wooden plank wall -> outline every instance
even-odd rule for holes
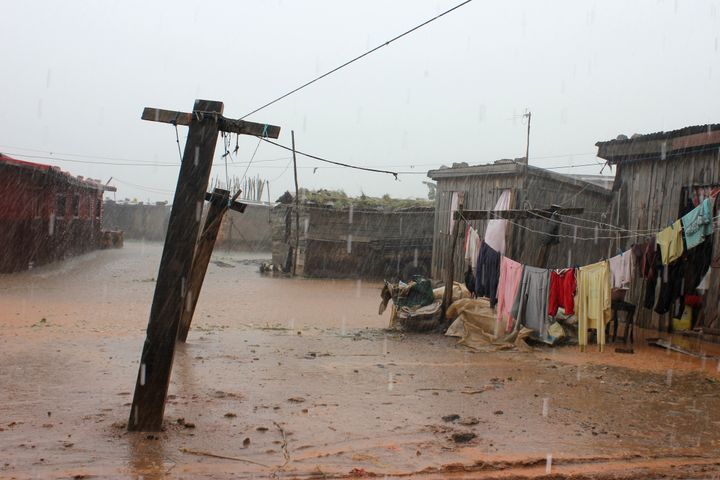
[[[622,193],[621,206],[627,213],[624,223],[631,231],[656,231],[666,227],[678,217],[683,187],[691,187],[695,185],[711,185],[720,183],[720,151],[713,150],[671,157],[664,159],[659,158],[623,163],[618,171],[619,185]],[[711,318],[717,315],[718,307],[718,285],[720,281],[720,270],[714,267],[711,271],[711,287],[708,294],[709,309],[705,314]],[[650,310],[640,307],[637,316],[638,325],[657,328],[659,320],[658,315]],[[644,282],[635,282],[629,294],[630,301],[641,306],[645,291]],[[625,240],[625,247],[644,240],[645,235],[636,235]],[[713,259],[720,255],[718,234],[715,232]]]
[[[464,209],[469,210],[480,210],[493,209],[504,189],[514,189],[518,187],[521,177],[517,174],[503,175],[470,176],[464,177],[443,178],[437,179],[437,188],[436,205],[434,221],[434,231],[431,275],[433,279],[441,279],[445,277],[446,260],[452,241],[449,228],[450,222],[450,206],[453,192],[465,192],[464,201]],[[464,277],[465,268],[464,253],[464,244],[465,232],[461,229],[455,256],[455,279],[460,282]],[[480,232],[484,233],[487,221],[483,220],[476,220],[468,223]]]
[[[518,190],[516,205],[520,208],[543,208],[552,205],[559,205],[566,208],[579,207],[585,209],[583,214],[561,217],[558,222],[541,219],[526,220],[511,226],[513,230],[508,256],[526,265],[550,268],[561,268],[588,265],[609,257],[618,253],[610,249],[610,240],[602,238],[610,235],[606,232],[599,230],[596,236],[595,222],[607,222],[612,213],[612,193],[608,191],[598,192],[596,187],[581,184],[559,183],[555,178],[530,173],[525,178],[525,182],[522,189]],[[538,265],[538,251],[543,243],[549,237],[530,231],[548,232],[555,224],[559,224],[559,243],[550,247],[547,262],[543,265]]]
[[[567,207],[582,207],[587,210],[579,218],[594,219],[611,216],[611,191],[598,193],[591,187],[582,188],[585,184],[560,184],[551,178],[530,172],[525,174],[480,175],[438,179],[435,218],[435,235],[433,244],[432,277],[436,279],[444,278],[446,256],[451,243],[451,236],[449,232],[449,216],[452,191],[465,191],[465,210],[480,210],[493,209],[504,188],[513,190],[512,208],[539,208],[557,204]],[[609,240],[594,241],[594,227],[586,230],[578,228],[577,237],[593,237],[593,241],[576,241],[561,238],[560,243],[551,247],[546,268],[563,268],[571,265],[592,263],[606,257],[609,250]],[[515,221],[508,226],[506,255],[522,263],[535,266],[537,262],[537,252],[546,236],[532,232],[528,229],[547,233],[553,223],[540,219]],[[460,231],[460,246],[455,254],[455,281],[462,281],[466,269],[463,246],[464,232]],[[468,222],[483,236],[487,223],[484,219]],[[561,225],[560,235],[574,236],[575,232],[572,227]],[[573,218],[560,221],[580,223]]]

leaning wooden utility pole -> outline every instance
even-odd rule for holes
[[[465,222],[463,215],[464,196],[463,192],[458,192],[458,208],[455,216],[451,235],[452,239],[451,248],[446,263],[445,289],[444,292],[442,306],[443,319],[445,317],[447,310],[452,302],[452,294],[454,282],[454,262],[458,236],[461,222]]]
[[[141,117],[146,120],[190,126],[179,174],[155,288],[146,337],[142,351],[131,410],[127,428],[131,431],[157,431],[161,429],[181,314],[188,288],[188,284],[213,157],[219,131],[277,138],[281,128],[240,120],[228,119],[222,116],[224,103],[215,101],[196,100],[192,112],[188,113],[146,108]]]
[[[292,147],[293,159],[295,190],[295,222],[296,226],[295,233],[295,243],[292,275],[295,276],[298,256],[299,242],[299,192],[297,168],[295,146],[294,130],[291,131]]]
[[[235,202],[241,192],[240,190],[230,199],[229,191],[216,188],[212,194],[206,194],[206,199],[210,202],[204,225],[196,246],[189,278],[187,292],[182,310],[178,336],[178,341],[186,342],[194,313],[199,297],[210,260],[225,213],[230,209],[243,213],[246,207],[243,203]]]

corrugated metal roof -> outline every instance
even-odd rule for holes
[[[49,165],[33,162],[15,159],[4,154],[0,153],[0,163],[3,163],[11,165],[34,169],[42,171],[46,171],[51,169],[53,167]],[[57,166],[55,169],[60,170]]]
[[[598,152],[597,156],[606,160],[611,164],[630,161],[653,160],[672,158],[709,149],[714,150],[720,145],[720,124],[708,124],[688,127],[666,132],[660,132],[644,135],[635,135],[631,138],[623,138],[602,142],[597,142]]]
[[[89,179],[85,179],[81,177],[76,177],[67,172],[62,171],[60,167],[22,160],[19,160],[2,153],[0,153],[0,165],[4,164],[15,167],[33,170],[47,174],[56,176],[72,184],[89,188],[97,189],[105,191],[116,191],[115,187],[102,184],[101,182]]]
[[[657,140],[665,140],[683,136],[705,133],[709,133],[715,131],[720,131],[720,124],[705,124],[703,125],[699,125],[684,127],[683,128],[670,131],[663,131],[646,134],[636,134],[629,138],[608,140],[609,141],[600,141],[596,142],[595,146],[608,145],[627,145],[638,141]]]
[[[440,180],[446,178],[499,175],[531,175],[548,177],[561,184],[570,185],[603,194],[610,194],[612,191],[596,181],[587,181],[580,176],[564,174],[514,161],[508,162],[502,161],[491,164],[469,166],[465,164],[460,164],[451,168],[445,168],[428,171],[427,176],[434,180]]]

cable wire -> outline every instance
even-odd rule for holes
[[[287,164],[285,168],[282,173],[281,173],[276,177],[270,180],[266,180],[269,182],[267,183],[276,181],[284,175],[288,170],[292,162],[292,158]]]
[[[310,154],[302,152],[296,149],[294,150],[297,154],[323,162],[349,168],[373,172],[380,173],[384,173],[392,175],[397,179],[398,177],[398,172],[391,171],[358,166],[330,160]],[[261,140],[271,144],[289,151],[293,151],[293,149],[291,148],[275,142],[263,137],[257,137]]]
[[[259,137],[259,139],[255,149],[248,163],[244,173],[241,180],[241,184],[243,182],[252,163],[259,148],[262,138],[263,137]]]
[[[34,155],[10,152],[5,152],[9,156],[35,159],[52,160],[91,165],[129,166],[156,167],[178,167],[177,163],[150,163],[138,161],[136,163],[129,159],[127,163],[123,162],[114,162],[94,161],[80,160],[54,156],[42,155]],[[292,157],[281,157],[270,159],[258,160],[254,163],[265,163],[286,160]],[[245,162],[235,162],[230,166],[240,166],[245,165]],[[211,166],[222,166],[223,162],[215,162]],[[98,157],[93,158],[113,158],[111,157]],[[68,154],[67,155],[81,156],[82,155]],[[283,168],[280,165],[274,168]],[[272,168],[274,167],[264,167],[267,168]],[[46,152],[51,154],[53,152]]]
[[[322,79],[359,60],[373,53],[383,47],[387,46],[391,43],[409,34],[471,2],[473,0],[466,0],[461,3],[410,29],[350,60],[303,84],[246,114],[239,119],[243,119],[297,92]]]
[[[163,167],[177,167],[176,163],[151,163],[140,160],[120,157],[116,157],[71,153],[63,153],[29,148],[4,145],[0,145],[1,148],[7,148],[49,154],[47,155],[35,155],[22,153],[4,152],[9,155],[14,156],[37,159],[55,160],[76,163],[93,165],[130,166]],[[436,163],[419,163],[415,164],[397,164],[383,165],[390,167],[436,167],[437,170],[443,165]],[[587,164],[539,167],[548,170],[553,170],[567,168],[573,168],[599,165],[599,163],[585,163]],[[271,159],[257,160],[253,163],[266,163],[291,159],[293,157],[280,157]],[[419,171],[398,171],[397,174],[412,175],[426,175],[427,171],[423,169]],[[113,160],[105,162],[93,161],[88,161],[56,156],[57,155],[94,159]],[[238,144],[231,153],[235,155],[235,161],[231,162],[231,166],[236,165],[240,166],[245,165],[245,162],[239,162],[237,158]],[[554,156],[536,157],[534,158],[561,158],[569,155],[559,154]],[[224,163],[213,163],[213,166],[222,166]],[[315,168],[313,167],[298,167],[301,168]]]
[[[179,135],[177,126],[177,122],[173,122],[172,124],[174,125],[175,129],[176,140],[179,156],[180,161],[182,164],[182,154],[179,141]]]

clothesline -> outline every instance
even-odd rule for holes
[[[578,225],[570,222],[566,222],[553,217],[547,218],[533,212],[529,211],[530,214],[539,218],[540,219],[545,219],[548,221],[562,225],[566,225],[585,229],[599,231],[597,230],[615,232],[613,231],[622,232],[628,232],[640,234],[645,234],[649,232],[654,232],[656,231],[651,229],[645,230],[631,230],[610,224],[604,223],[563,214],[561,218],[570,218],[595,224],[595,226]],[[598,225],[606,225],[612,228],[598,228]]]
[[[504,220],[521,228],[525,229],[533,233],[551,236],[571,239],[586,240],[593,240],[596,238],[575,237],[562,235],[558,235],[545,232],[541,232],[522,225],[516,223],[509,220]],[[720,231],[720,225],[717,223],[720,222],[720,215],[716,216],[712,217],[713,223],[714,224],[713,229],[715,231]],[[618,238],[634,238],[632,237],[626,237],[622,236],[620,237],[595,237],[598,239],[609,239],[614,240]],[[579,268],[577,267],[568,266],[557,270],[565,268]],[[628,249],[621,251],[621,254],[630,250]],[[659,233],[661,230],[655,233]],[[603,259],[609,259],[608,257]]]
[[[609,318],[612,288],[628,288],[632,282],[631,267],[634,255],[628,250],[612,257],[576,268],[552,269],[526,266],[504,255],[504,235],[497,236],[497,231],[504,231],[503,221],[542,235],[585,240],[632,238],[623,234],[610,237],[579,237],[541,232],[505,219],[494,219],[488,223],[484,241],[480,241],[479,236],[470,225],[465,243],[466,257],[474,268],[474,290],[476,295],[489,297],[491,306],[497,306],[498,324],[507,319],[508,330],[515,322],[515,328],[522,324],[535,330],[544,339],[548,334],[547,320],[562,297],[561,306],[573,312],[573,303],[577,302],[580,348],[587,344],[587,328],[595,328],[598,332],[598,343],[601,349],[604,343],[604,328]],[[658,264],[654,271],[685,268],[676,262],[687,250],[702,254],[698,247],[707,244],[706,240],[718,227],[719,215],[713,215],[715,196],[711,196],[666,228],[655,232],[655,240],[643,249],[643,266],[649,253],[653,265]],[[675,282],[675,277],[669,281],[666,274],[656,310],[660,314],[668,304],[668,299],[675,295],[667,284]],[[642,276],[656,282],[658,277],[643,268]],[[496,210],[502,210],[500,199]],[[460,218],[467,221],[460,211]],[[548,297],[553,301],[548,306]],[[508,308],[512,301],[512,309]]]
[[[492,210],[488,215],[496,217],[492,220],[504,220],[520,228],[534,233],[557,238],[562,238],[585,241],[608,240],[615,240],[655,235],[665,229],[637,230],[633,230],[621,229],[627,232],[632,232],[632,234],[622,235],[603,236],[597,235],[590,237],[586,237],[575,235],[568,235],[557,233],[539,231],[515,222],[511,220],[499,218]],[[589,227],[561,221],[556,219],[549,219],[539,215],[535,215],[539,218],[570,227],[589,229],[597,231],[602,230]],[[713,230],[720,230],[720,225],[715,225],[720,219],[720,214],[711,218],[713,219]],[[464,217],[460,211],[461,218],[467,222],[472,221]],[[607,228],[603,231],[609,231]]]
[[[663,229],[648,229],[629,229],[616,225],[566,214],[562,214],[562,218],[568,218],[582,222],[590,223],[595,225],[604,226],[610,228],[604,228],[590,227],[569,222],[550,217],[543,216],[528,210],[529,214],[537,217],[543,220],[550,221],[557,224],[564,225],[572,227],[598,231],[615,231],[626,232],[630,234],[623,237],[614,236],[610,237],[599,237],[595,236],[589,239],[601,238],[604,239],[630,238],[635,236],[652,235],[656,234]],[[719,192],[716,191],[707,197],[707,199],[715,199]],[[517,225],[521,228],[525,228],[537,233],[542,233],[553,236],[553,234],[542,232],[538,232],[521,225]],[[494,214],[491,210],[488,215]],[[471,220],[464,218],[466,222]],[[575,235],[572,239],[577,239]],[[570,238],[566,236],[564,238]]]

